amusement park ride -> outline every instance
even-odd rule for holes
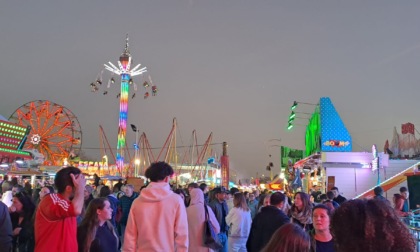
[[[82,137],[82,133],[80,125],[75,115],[70,110],[63,106],[46,100],[35,100],[27,103],[16,109],[6,122],[1,122],[5,125],[13,125],[20,129],[25,129],[25,134],[19,146],[10,146],[23,153],[24,157],[21,157],[23,162],[22,167],[35,167],[39,165],[43,165],[58,166],[63,165],[64,158],[78,155],[81,148]],[[13,137],[11,134],[9,137]]]
[[[16,160],[22,160],[30,158],[30,153],[23,151],[22,147],[25,143],[28,134],[30,130],[30,127],[24,127],[5,121],[1,120],[0,123],[0,165],[3,167],[8,167],[8,164],[13,162]]]
[[[144,173],[145,169],[153,162],[158,161],[164,161],[173,165],[179,175],[187,171],[189,177],[199,178],[204,179],[209,172],[206,168],[206,175],[200,167],[204,164],[205,157],[209,157],[211,152],[211,145],[212,133],[208,138],[199,153],[195,131],[193,131],[192,142],[189,152],[187,151],[180,163],[177,149],[176,134],[176,121],[174,118],[172,128],[170,133],[159,153],[156,159],[145,133],[144,132],[135,142],[136,153],[134,162],[131,162],[130,152],[126,142],[126,135],[128,112],[128,101],[130,93],[130,87],[133,86],[133,91],[131,98],[135,98],[137,86],[132,77],[139,75],[143,75],[146,71],[146,67],[141,68],[141,63],[131,69],[132,59],[129,50],[129,39],[127,34],[125,47],[124,51],[120,57],[118,63],[118,67],[112,63],[104,64],[106,70],[112,73],[106,88],[110,88],[115,82],[113,74],[121,76],[121,88],[120,92],[117,96],[120,100],[120,107],[118,133],[117,152],[115,156],[102,127],[100,126],[101,151],[101,155],[107,159],[106,149],[105,146],[107,146],[116,164],[117,174],[121,176],[132,176],[136,177]],[[145,99],[149,97],[149,93],[148,88],[151,87],[152,96],[156,96],[158,89],[153,83],[149,74],[148,81],[143,81],[143,86],[146,90],[144,96]],[[102,84],[103,76],[103,69],[95,81],[90,84],[91,92],[98,92]],[[228,170],[228,157],[226,153],[224,164],[224,169],[222,181],[226,180],[227,186]],[[126,166],[124,162],[126,152],[130,161]],[[106,90],[101,93],[106,96],[109,90]],[[186,164],[187,157],[191,157],[190,162]],[[194,162],[194,152],[197,152],[196,159]],[[112,172],[112,168],[108,167],[108,172]],[[207,162],[207,166],[215,164]],[[137,139],[138,130],[135,129]],[[135,164],[135,169],[131,166]]]
[[[134,100],[138,85],[133,81],[133,76],[142,75],[146,72],[146,67],[141,67],[141,63],[131,68],[132,63],[127,34],[124,50],[118,61],[118,67],[109,61],[97,77],[96,81],[90,83],[91,92],[108,94],[108,90],[115,82],[114,75],[121,76],[120,91],[117,96],[120,100],[117,151],[115,156],[103,129],[99,126],[100,145],[102,161],[80,161],[79,156],[82,144],[82,131],[78,119],[70,110],[63,106],[47,100],[37,100],[26,103],[14,111],[7,121],[0,121],[0,162],[1,168],[9,167],[9,164],[19,164],[17,168],[38,168],[42,165],[47,170],[61,167],[68,164],[77,166],[87,173],[97,173],[101,175],[124,177],[138,177],[142,175],[152,162],[163,161],[171,164],[175,170],[177,183],[192,181],[204,181],[208,178],[212,178],[214,183],[222,183],[228,188],[229,168],[229,160],[227,154],[227,144],[223,143],[223,154],[218,162],[216,153],[212,148],[212,132],[203,145],[198,145],[196,130],[192,132],[191,140],[189,146],[177,146],[177,123],[174,117],[171,130],[163,146],[156,157],[145,133],[138,136],[138,129],[132,125],[132,129],[136,131],[135,154],[133,160],[130,152],[134,148],[128,148],[126,141],[129,96]],[[152,96],[156,96],[158,89],[153,83],[149,75],[147,80],[143,80],[144,95],[145,99],[149,97],[149,87]],[[105,90],[98,92],[102,86],[103,71],[107,70],[112,73]],[[112,158],[116,165],[108,165],[108,152]],[[127,156],[130,162],[123,162]],[[180,155],[180,151],[184,151],[183,156]],[[133,88],[130,95],[130,86]]]
[[[177,146],[177,136],[178,128],[176,118],[174,118],[171,130],[165,142],[161,148],[152,148],[144,131],[136,141],[139,147],[138,164],[139,164],[138,175],[132,165],[136,160],[129,162],[121,174],[116,166],[110,165],[103,165],[103,172],[108,174],[117,175],[125,177],[137,177],[143,175],[146,169],[152,163],[158,161],[163,161],[172,165],[176,173],[176,181],[180,182],[192,180],[197,181],[203,181],[207,178],[213,178],[217,183],[216,178],[221,178],[220,165],[217,160],[217,156],[216,152],[213,148],[212,137],[212,132],[203,145],[198,144],[197,135],[195,130],[193,131],[188,145]],[[99,126],[101,156],[106,157],[111,156],[116,163],[117,159],[113,152],[102,126]],[[126,144],[124,152],[130,154],[130,149]],[[158,155],[154,155],[154,150],[159,150]],[[87,166],[83,164],[79,166]],[[131,156],[128,157],[131,161]]]
[[[132,60],[129,50],[129,38],[127,34],[124,52],[122,54],[119,59],[117,68],[113,63],[104,64],[106,70],[108,70],[112,75],[108,82],[107,88],[110,88],[111,84],[115,83],[114,74],[121,76],[121,81],[120,85],[121,87],[120,92],[117,96],[120,100],[119,121],[118,134],[117,151],[116,160],[117,168],[121,174],[124,168],[124,150],[126,147],[126,133],[128,113],[128,102],[130,90],[130,86],[133,86],[135,92],[130,96],[134,98],[137,90],[137,86],[132,77],[139,75],[141,75],[147,71],[145,66],[141,68],[141,63],[131,68]],[[102,84],[102,79],[103,69],[95,82],[90,83],[91,91],[93,92],[97,92]],[[146,80],[142,85],[147,89],[151,84],[152,93],[154,97],[157,93],[157,87],[153,85],[150,76],[149,77],[150,85]],[[149,97],[149,91],[144,94],[145,99]],[[102,95],[107,95],[109,91],[105,90]]]

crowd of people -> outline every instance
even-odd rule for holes
[[[368,200],[364,199],[348,200],[341,195],[337,187],[333,188],[324,195],[316,189],[309,193],[299,192],[289,196],[281,192],[257,191],[241,192],[236,188],[226,189],[220,186],[210,190],[206,184],[190,183],[187,188],[176,188],[169,183],[174,172],[169,164],[162,162],[155,162],[147,169],[145,175],[150,182],[135,192],[134,185],[124,184],[120,181],[112,187],[101,184],[100,178],[96,176],[93,185],[88,185],[84,176],[78,168],[72,167],[63,168],[55,175],[54,186],[46,185],[41,188],[32,189],[28,183],[21,187],[15,177],[9,180],[6,176],[1,185],[2,197],[0,204],[0,251],[34,251],[38,252],[51,251],[87,252],[92,251],[115,252],[119,251],[204,252],[214,251],[227,252],[245,251],[254,252],[294,252],[315,251],[319,252],[376,251],[415,251],[415,241],[401,218],[410,215],[408,204],[408,189],[402,186],[399,195],[395,195],[393,205],[382,196],[383,190],[379,187],[375,189],[375,198]],[[208,228],[215,234],[211,237],[217,245],[217,249],[207,243]]]

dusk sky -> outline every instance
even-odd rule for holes
[[[229,144],[230,167],[238,172],[238,177],[255,176],[256,172],[268,174],[264,169],[271,160],[278,172],[279,160],[279,145],[304,149],[305,127],[297,126],[290,131],[286,129],[291,106],[294,100],[309,103],[317,103],[320,97],[330,97],[353,139],[353,151],[369,151],[374,143],[381,150],[387,138],[391,141],[394,125],[400,133],[401,124],[409,122],[420,128],[419,108],[420,80],[420,1],[259,1],[243,0],[221,1],[217,0],[199,1],[192,0],[140,1],[3,1],[0,10],[0,114],[7,118],[19,107],[32,100],[48,100],[67,107],[77,116],[83,131],[83,147],[89,156],[99,160],[99,125],[103,126],[112,146],[116,148],[119,104],[117,83],[109,89],[109,94],[92,93],[89,86],[108,61],[115,64],[123,51],[126,33],[130,38],[130,50],[134,63],[140,63],[148,68],[148,72],[159,89],[158,96],[143,99],[142,76],[133,78],[140,85],[135,99],[130,99],[128,123],[136,124],[141,132],[145,132],[153,148],[162,147],[172,127],[172,120],[175,116],[178,122],[177,143],[188,146],[193,129],[197,131],[199,143],[203,144],[212,131],[214,150],[221,154],[223,140]],[[313,113],[313,106],[300,106],[297,111]],[[128,144],[134,143],[135,134],[128,129]],[[301,119],[295,122],[304,125],[308,122]],[[103,75],[105,82],[111,76],[107,73]]]

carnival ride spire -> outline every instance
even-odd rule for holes
[[[119,97],[120,99],[120,105],[119,122],[118,131],[117,154],[117,168],[122,175],[124,167],[124,150],[126,147],[126,132],[128,113],[128,99],[130,86],[133,84],[132,76],[140,75],[146,72],[146,67],[140,68],[141,64],[138,65],[131,69],[131,62],[132,58],[129,52],[129,38],[127,33],[125,47],[123,54],[120,57],[118,63],[118,68],[110,62],[104,65],[107,70],[113,73],[121,76],[121,89]]]
[[[124,52],[123,54],[126,55],[130,55],[129,48],[129,36],[127,33],[126,38],[126,42]]]

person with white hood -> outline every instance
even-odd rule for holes
[[[11,183],[8,181],[4,181],[2,184],[2,192],[3,192],[1,201],[5,204],[8,208],[12,206],[12,201],[13,197],[12,188],[13,187]]]
[[[203,191],[198,188],[193,188],[190,192],[191,199],[190,204],[186,211],[187,211],[188,222],[189,240],[189,252],[212,252],[213,250],[207,247],[203,246],[203,236],[205,225],[205,207],[207,207],[209,215],[209,219],[214,231],[216,234],[220,232],[220,226],[211,208],[204,204],[205,200]]]
[[[246,244],[250,233],[252,220],[251,216],[251,212],[246,202],[245,197],[243,193],[235,193],[233,196],[234,207],[231,209],[226,217],[226,222],[229,227],[229,231],[228,236],[229,236],[228,243],[228,252],[247,252]]]
[[[145,175],[151,182],[147,187],[143,189],[139,197],[135,199],[131,207],[127,222],[125,233],[123,248],[124,252],[153,252],[157,251],[172,252],[187,252],[189,243],[188,234],[188,224],[186,211],[184,203],[180,196],[170,190],[169,180],[174,173],[173,168],[168,164],[164,162],[155,162],[146,170]]]

